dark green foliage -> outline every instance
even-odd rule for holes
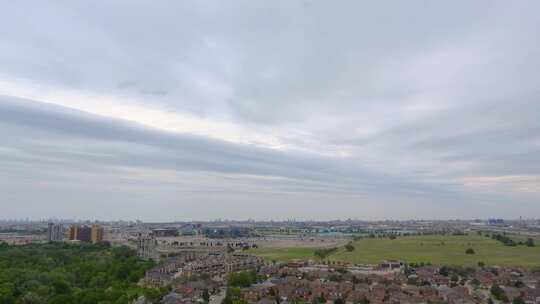
[[[371,302],[365,297],[361,299],[358,303],[359,304],[368,304]]]
[[[516,242],[510,238],[505,235],[498,234],[494,234],[493,233],[492,238],[499,241],[505,245],[506,246],[517,246]]]
[[[470,248],[469,248],[464,252],[467,254],[475,254],[475,253],[474,249]]]
[[[508,300],[508,299],[503,289],[496,284],[495,284],[491,287],[490,291],[494,298],[500,301],[507,302]]]
[[[257,273],[254,271],[244,271],[242,272],[238,272],[229,274],[228,279],[228,285],[234,287],[248,287],[252,285],[253,284],[257,283],[258,279]]]
[[[526,244],[526,246],[530,247],[534,247],[535,245],[534,240],[532,238],[528,238],[525,244]]]
[[[449,274],[449,270],[447,266],[442,266],[439,270],[439,274],[443,276],[448,276]]]
[[[336,298],[338,299],[334,300],[334,304],[345,304],[345,301],[341,298]]]
[[[242,304],[247,303],[242,299],[241,294],[241,289],[236,287],[231,287],[227,289],[227,290],[225,298],[223,299],[221,304]]]
[[[345,245],[345,249],[349,252],[351,252],[355,250],[355,248],[352,244],[352,243],[349,242],[349,243]]]
[[[520,297],[516,297],[518,298],[514,298],[512,302],[514,304],[523,304],[527,303]]]
[[[154,265],[150,262],[145,262],[137,258],[133,250],[126,247],[111,247],[104,245],[50,243],[38,245],[12,246],[0,245],[0,303],[5,304],[32,303],[59,304],[85,304],[106,303],[117,304],[126,303],[142,294],[149,294],[153,299],[161,297],[162,291],[137,287],[136,283],[144,276],[146,270]]]

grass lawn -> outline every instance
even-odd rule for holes
[[[430,262],[434,264],[463,265],[476,265],[480,260],[488,265],[511,266],[540,266],[540,243],[535,247],[528,247],[522,246],[512,247],[504,246],[499,242],[487,237],[475,235],[461,236],[438,236],[419,236],[399,237],[394,240],[386,239],[363,239],[352,243],[356,249],[352,252],[347,252],[343,247],[328,257],[329,260],[356,263],[374,264],[386,259],[395,259],[410,262]],[[314,249],[304,248],[262,248],[249,251],[252,253],[266,258],[280,261],[294,259],[314,259]],[[474,248],[475,254],[464,254],[467,248]]]

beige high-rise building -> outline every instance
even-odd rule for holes
[[[91,228],[91,242],[94,243],[100,242],[103,241],[104,228],[99,225],[94,224]]]
[[[77,240],[77,233],[78,227],[74,225],[69,228],[69,240],[73,240],[71,241]]]

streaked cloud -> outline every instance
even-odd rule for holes
[[[61,2],[5,3],[0,11],[0,187],[5,189],[7,210],[3,217],[23,217],[24,207],[32,211],[31,217],[67,216],[80,217],[75,206],[86,206],[91,200],[107,202],[108,212],[83,208],[94,217],[145,217],[154,219],[209,218],[308,218],[347,217],[370,218],[540,216],[538,181],[540,177],[540,103],[537,96],[540,85],[540,44],[534,37],[539,36],[538,3],[531,1],[512,3],[493,1],[437,3],[420,2],[367,4],[349,0],[340,4],[320,1],[226,2],[193,1],[153,3],[135,2],[94,3]],[[206,206],[208,213],[194,210],[194,206]]]

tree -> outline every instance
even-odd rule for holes
[[[494,298],[500,301],[506,301],[508,300],[504,291],[501,287],[496,284],[493,284],[490,290],[490,291]]]
[[[229,286],[238,287],[248,287],[253,284],[257,282],[257,275],[255,271],[242,271],[244,272],[230,273],[228,279],[228,284]]]
[[[479,267],[483,269],[485,267],[485,263],[481,261],[479,261],[478,264]]]
[[[227,289],[226,295],[221,304],[227,304],[240,303],[241,301],[241,290],[240,288],[232,287]]]
[[[144,297],[150,301],[152,302],[156,302],[161,298],[161,294],[159,290],[157,289],[146,289],[143,293]]]
[[[443,276],[448,276],[449,274],[449,270],[447,266],[442,266],[439,270],[439,274]]]
[[[10,246],[0,251],[0,303],[5,304],[43,303],[52,304],[91,304],[100,303],[123,304],[146,290],[134,284],[155,264],[141,260],[137,257],[134,251],[126,247],[111,247],[99,244],[94,245],[86,244],[70,244],[35,244],[24,246]],[[123,281],[118,277],[128,277]]]
[[[467,254],[475,254],[475,253],[474,249],[470,248],[469,248],[464,252]]]
[[[534,240],[532,238],[528,238],[526,242],[526,246],[530,247],[534,247],[535,245]]]
[[[349,243],[345,245],[345,249],[349,252],[351,252],[355,250],[355,248],[352,244],[352,243],[349,242]]]
[[[57,280],[52,283],[52,284],[54,291],[57,294],[65,294],[69,293],[71,288],[70,289],[69,283],[63,280]]]
[[[360,304],[368,304],[371,302],[365,297],[364,297],[357,303]]]
[[[75,297],[72,295],[57,295],[53,297],[46,303],[51,304],[75,304]]]
[[[46,300],[44,298],[37,294],[32,292],[29,292],[22,297],[21,302],[23,304],[45,304],[46,302]]]
[[[526,303],[521,297],[517,297],[513,299],[512,303],[515,304],[524,304]]]
[[[13,285],[10,286],[9,284],[3,284],[1,285],[0,286],[0,303],[11,304],[12,304],[15,302],[15,298],[13,294]]]

